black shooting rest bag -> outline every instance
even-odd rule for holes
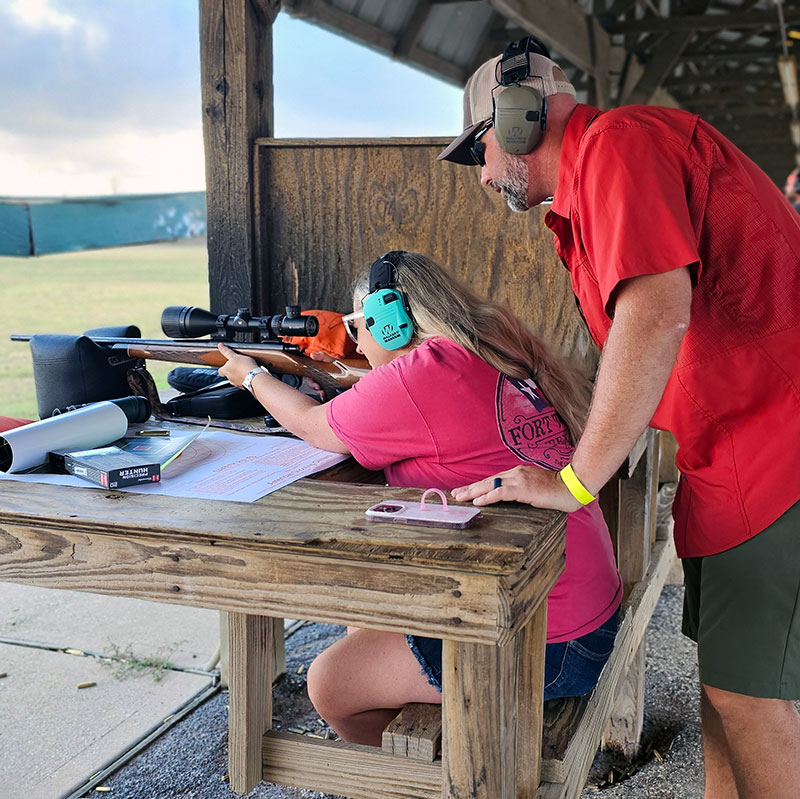
[[[51,417],[54,410],[98,401],[130,396],[132,392],[127,382],[127,374],[130,369],[143,363],[141,359],[130,358],[92,341],[90,336],[109,337],[140,338],[141,332],[136,326],[117,326],[89,330],[82,336],[46,334],[35,334],[30,339],[38,412],[40,419]]]

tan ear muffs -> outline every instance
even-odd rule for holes
[[[495,97],[494,120],[495,136],[500,147],[507,152],[515,154],[525,154],[530,152],[538,145],[545,127],[546,115],[544,98],[539,92],[529,86],[508,86]]]

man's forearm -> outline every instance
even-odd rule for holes
[[[592,405],[585,429],[572,458],[573,469],[586,488],[594,495],[617,470],[650,421],[659,403],[675,362],[681,342],[688,326],[691,301],[691,282],[687,268],[665,274],[641,277],[630,281],[619,294],[615,307],[615,318],[607,339],[596,381]]]

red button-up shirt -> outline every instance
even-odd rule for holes
[[[679,442],[677,465],[683,475],[674,507],[676,544],[680,557],[708,555],[729,549],[760,532],[800,499],[800,217],[769,178],[728,140],[696,116],[680,110],[633,105],[606,112],[578,104],[567,125],[560,158],[557,190],[545,223],[555,232],[556,248],[571,274],[572,286],[594,340],[602,347],[612,323],[616,287],[627,278],[690,266],[694,285],[689,328],[651,426],[671,431]]]

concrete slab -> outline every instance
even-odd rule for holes
[[[178,671],[163,671],[157,683],[151,674],[141,673],[121,679],[113,676],[113,667],[104,665],[96,659],[0,643],[0,672],[8,674],[0,682],[0,783],[2,796],[24,796],[55,799],[92,774],[104,763],[169,715],[178,707],[210,684],[210,679]],[[94,687],[77,689],[81,682],[96,682]]]
[[[182,668],[204,668],[219,643],[219,615],[217,611],[151,602],[143,600],[6,583],[0,583],[0,607],[5,608],[0,618],[0,637],[51,644],[108,655],[130,653],[136,658],[161,657]]]

